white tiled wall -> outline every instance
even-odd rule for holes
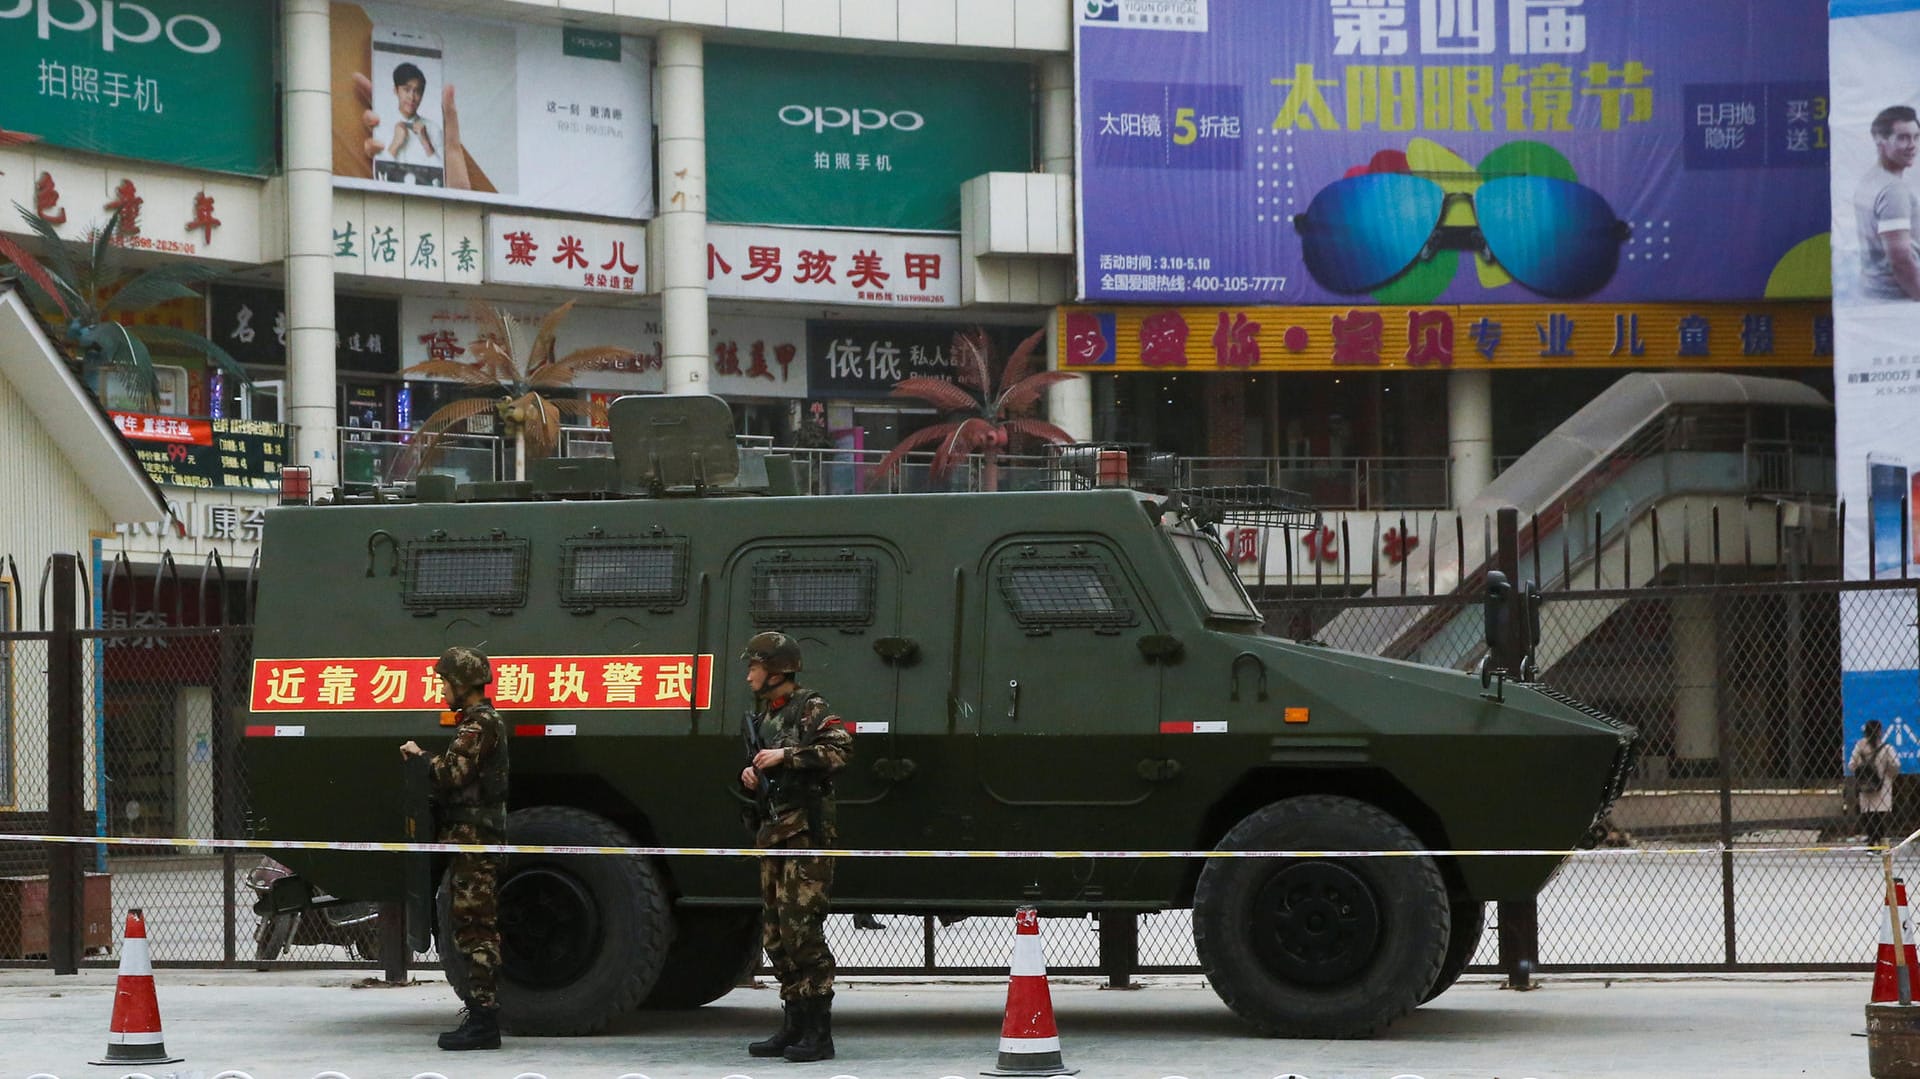
[[[1071,300],[1074,290],[1071,258],[1074,248],[1072,185],[1070,176],[1038,173],[991,173],[971,179],[962,185],[962,304],[1054,304]]]
[[[419,6],[442,7],[469,15],[562,21],[576,16],[596,15],[746,31],[808,35],[859,41],[916,43],[1061,53],[1069,51],[1073,0],[409,0]],[[636,26],[631,31],[643,33],[658,27]]]

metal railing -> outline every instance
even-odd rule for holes
[[[413,479],[420,470],[452,474],[463,482],[491,482],[502,475],[503,440],[500,436],[454,433],[437,436],[435,449],[423,470],[421,455],[415,450],[421,432],[374,428],[343,428],[338,429],[340,472],[342,483],[364,485],[399,483]]]

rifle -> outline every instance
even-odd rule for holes
[[[766,748],[760,736],[759,726],[755,721],[755,713],[750,709],[743,717],[743,740],[747,755],[747,761],[750,767],[758,752]],[[754,792],[759,819],[768,820],[772,819],[771,788],[771,778],[766,772],[755,768],[758,779]]]

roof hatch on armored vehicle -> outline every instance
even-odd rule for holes
[[[754,624],[768,627],[807,626],[867,627],[874,621],[876,566],[872,558],[856,557],[849,552],[842,557],[827,559],[775,559],[758,562],[753,566],[751,608]]]
[[[583,614],[600,607],[645,607],[663,611],[686,603],[689,541],[684,537],[667,536],[664,532],[643,536],[605,536],[596,529],[583,536],[569,537],[562,542],[559,589],[561,607]]]
[[[425,539],[408,540],[400,545],[400,564],[404,604],[417,614],[426,615],[442,609],[476,608],[505,611],[524,606],[526,602],[530,541],[497,531],[487,538],[449,538],[437,531]]]

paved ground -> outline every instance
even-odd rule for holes
[[[1292,1074],[1317,1079],[1590,1079],[1594,1077],[1850,1077],[1866,1075],[1863,1006],[1868,995],[1865,978],[1749,977],[1722,979],[1549,978],[1535,993],[1511,994],[1490,980],[1470,978],[1375,1040],[1362,1042],[1277,1042],[1250,1036],[1202,982],[1194,978],[1155,978],[1139,991],[1105,991],[1092,982],[1054,978],[1053,995],[1066,1061],[1089,1079],[1271,1079]],[[167,1046],[187,1061],[146,1070],[152,1078],[213,1079],[225,1069],[239,1069],[256,1079],[309,1079],[329,1069],[352,1079],[438,1074],[450,1079],[511,1079],[531,1072],[549,1079],[763,1079],[774,1076],[934,1079],[975,1075],[994,1064],[1005,986],[991,982],[922,984],[870,979],[844,985],[836,1013],[837,1061],[806,1066],[751,1060],[742,1045],[772,1029],[776,998],[766,988],[742,989],[695,1013],[635,1017],[604,1036],[579,1039],[510,1039],[505,1052],[456,1056],[432,1048],[433,1037],[452,1017],[449,992],[436,980],[405,987],[354,988],[359,972],[283,971],[269,973],[162,970],[157,978]],[[117,1079],[135,1070],[92,1068],[85,1062],[103,1052],[115,981],[110,971],[60,978],[36,971],[0,971],[0,1079],[99,1077]]]

